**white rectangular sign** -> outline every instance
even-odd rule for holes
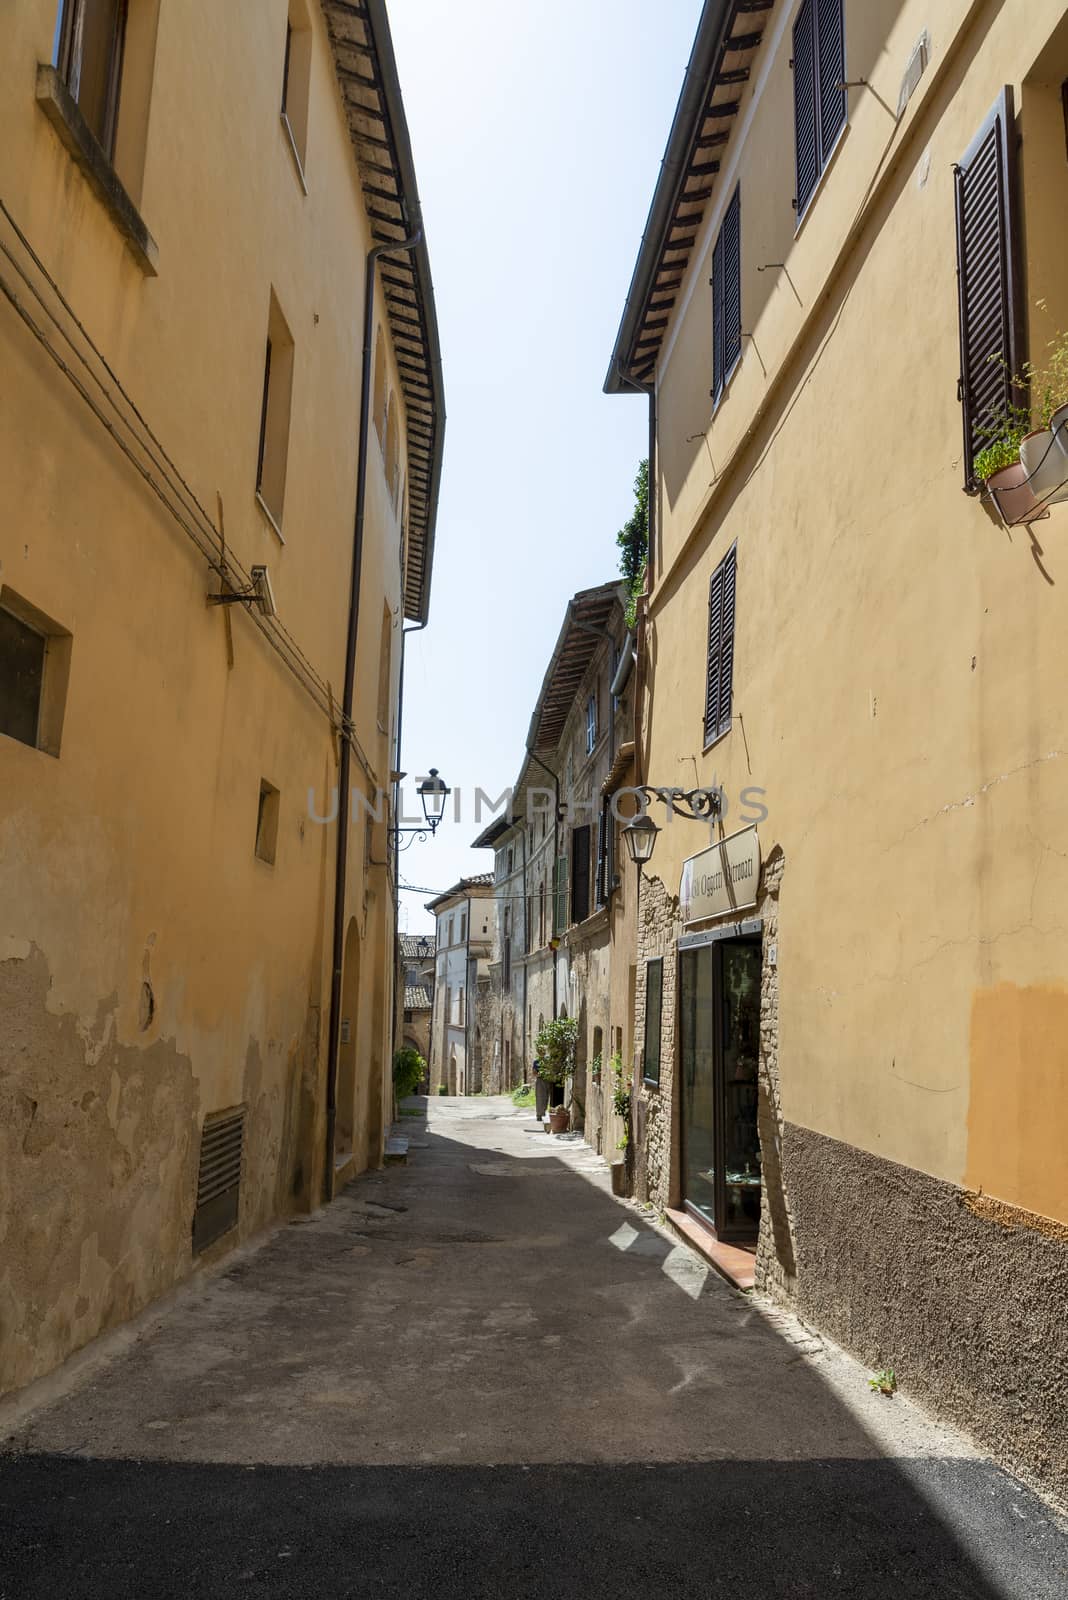
[[[683,922],[687,925],[756,906],[761,864],[759,840],[755,826],[740,831],[684,862],[679,898]]]

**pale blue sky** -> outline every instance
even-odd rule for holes
[[[615,532],[630,513],[635,470],[646,452],[647,406],[640,397],[606,397],[601,389],[700,10],[700,0],[406,0],[391,0],[390,16],[420,188],[441,334],[448,420],[429,628],[407,641],[403,767],[415,777],[436,764],[449,784],[463,789],[463,822],[446,821],[430,845],[415,844],[401,856],[402,881],[442,890],[461,875],[490,869],[491,853],[468,848],[478,830],[471,803],[476,784],[495,796],[517,776],[529,716],[571,593],[611,579],[616,570]],[[401,893],[411,930],[430,926],[422,895]]]

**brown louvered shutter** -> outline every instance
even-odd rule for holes
[[[707,655],[704,742],[706,746],[727,730],[731,723],[736,580],[736,547],[732,548],[713,574],[710,583],[708,651]]]
[[[1022,347],[1019,284],[1015,261],[1017,204],[1015,134],[1012,88],[1007,85],[955,171],[958,289],[961,366],[958,393],[962,405],[965,486],[971,493],[980,490],[971,464],[989,435],[1024,397],[1015,390],[1011,379],[1019,369],[1019,353]]]
[[[844,17],[843,0],[816,0],[820,170],[825,166],[847,118],[847,98],[844,82],[846,75]]]
[[[820,171],[818,151],[815,46],[815,0],[805,0],[797,16],[793,30],[793,58],[795,126],[796,181],[795,209],[799,220],[816,185]]]
[[[740,186],[737,186],[725,213],[713,254],[712,272],[713,308],[713,399],[718,402],[741,353],[740,199]]]
[[[589,915],[590,877],[590,829],[587,824],[572,830],[571,874],[571,921],[576,924],[585,920]]]

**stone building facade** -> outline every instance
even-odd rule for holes
[[[398,1037],[402,1046],[415,1048],[429,1065],[431,1032],[436,966],[434,939],[429,935],[402,934],[399,938],[399,958],[401,967],[400,996],[402,1001]]]
[[[485,984],[494,943],[496,911],[489,874],[463,878],[425,907],[435,916],[435,971],[429,1057],[429,1092],[464,1095],[481,1091],[483,1081],[484,1045],[478,999],[480,983]]]
[[[632,707],[628,684],[632,641],[626,625],[626,594],[617,582],[577,593],[571,600],[530,721],[526,753],[507,816],[496,819],[473,843],[494,850],[494,893],[498,903],[498,941],[491,967],[491,998],[500,1069],[494,1081],[507,1088],[532,1077],[537,1032],[551,1017],[570,1016],[578,1021],[575,1073],[567,1091],[573,1121],[599,1149],[616,1149],[624,1129],[612,1110],[611,1061],[615,1049],[622,1058],[632,1030],[633,958],[628,956],[627,890],[619,854],[619,823],[610,810],[613,791],[628,774]]]
[[[366,284],[369,252],[421,229],[418,193],[384,2],[230,0],[220,7],[23,0],[0,9],[0,470],[5,508],[0,550],[0,1392],[20,1388],[283,1214],[320,1205],[345,1175],[380,1163],[389,1098],[394,1008],[394,863],[389,850],[388,806],[396,754],[402,625],[428,618],[445,406],[426,238]]]
[[[634,774],[661,829],[641,881],[635,1002],[634,1181],[732,1273],[783,1297],[874,1366],[894,1366],[902,1385],[1062,1491],[1068,1486],[1068,1444],[1055,1401],[1068,1349],[1068,1069],[1068,940],[1059,911],[1068,889],[1062,833],[1068,802],[1062,697],[1068,599],[1048,556],[1068,518],[1066,487],[1020,457],[1011,501],[976,459],[987,427],[1010,449],[1014,374],[1047,364],[1068,325],[1068,183],[1064,115],[1068,30],[1063,0],[944,1],[936,30],[922,1],[780,0],[767,6],[705,5],[611,361],[608,392],[647,395],[653,444],[647,586],[639,608]],[[656,789],[700,790],[718,800],[714,825],[673,816]],[[1056,375],[1032,385],[1035,402],[1068,400]],[[1063,450],[1038,410],[1030,420],[1042,450]]]

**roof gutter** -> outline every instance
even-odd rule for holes
[[[631,363],[631,352],[655,278],[662,246],[683,186],[695,128],[705,108],[709,91],[709,81],[717,60],[725,28],[730,25],[734,9],[731,0],[705,0],[656,185],[603,392],[616,395],[631,386],[623,378]]]

